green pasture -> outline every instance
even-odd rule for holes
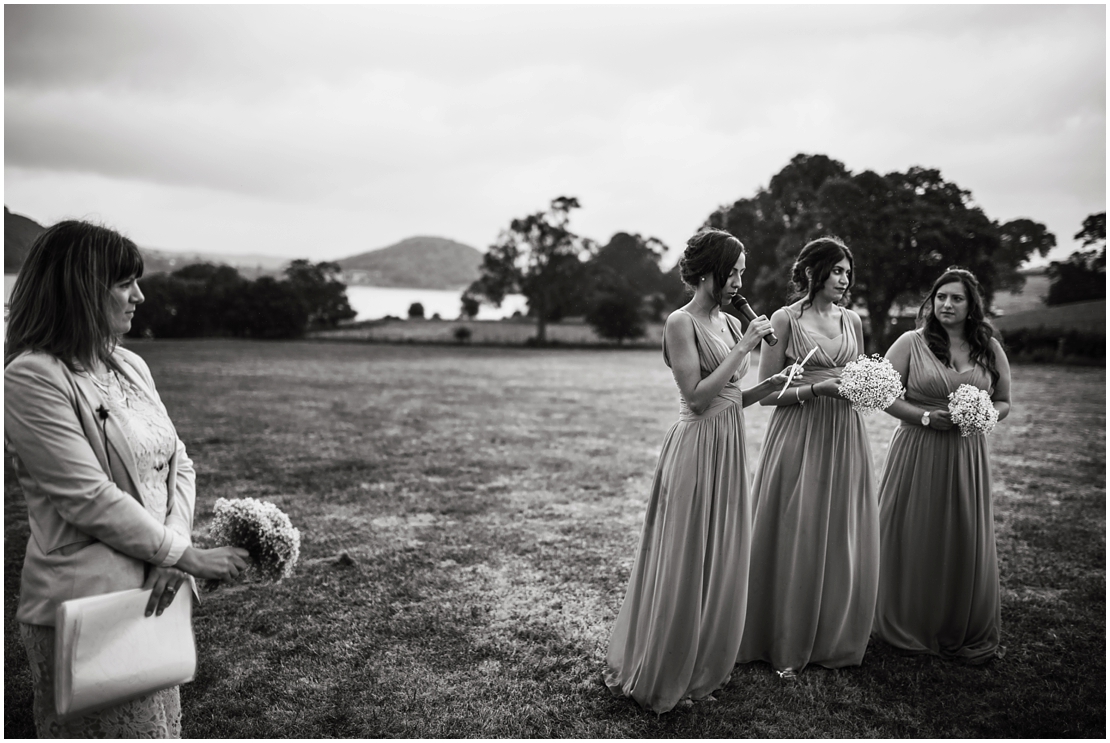
[[[929,657],[902,657],[876,641],[859,669],[808,669],[794,682],[779,680],[765,663],[739,667],[717,699],[657,717],[608,692],[600,680],[609,631],[623,597],[659,447],[677,412],[677,392],[657,350],[552,350],[312,342],[282,343],[201,341],[132,343],[148,363],[198,470],[197,533],[202,540],[216,498],[253,496],[276,502],[302,531],[302,559],[293,577],[277,585],[227,585],[205,595],[194,613],[200,660],[196,681],[183,687],[184,734],[190,738],[319,737],[1105,737],[1105,368],[1019,365],[1014,368],[1014,412],[992,435],[1005,657],[978,668]],[[28,672],[13,617],[27,526],[21,495],[8,467],[5,471],[5,736],[33,737]],[[882,466],[894,420],[881,414],[868,419],[876,472]],[[748,455],[754,463],[769,419],[769,408],[748,407]]]
[[[311,334],[314,339],[364,341],[393,343],[460,344],[454,333],[462,327],[470,332],[467,345],[495,345],[526,346],[537,333],[535,320],[528,318],[495,321],[484,320],[387,319],[362,322],[332,330],[315,331]],[[601,338],[591,326],[582,320],[548,323],[546,330],[548,344],[568,346],[613,346],[613,341]],[[658,348],[662,340],[663,323],[646,323],[644,336],[633,341],[625,341],[626,346]]]

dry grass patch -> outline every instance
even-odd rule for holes
[[[188,737],[1102,737],[1105,732],[1105,370],[1024,365],[1014,369],[1015,414],[992,437],[996,509],[1003,588],[1003,659],[975,668],[931,658],[905,658],[876,643],[859,669],[807,670],[797,683],[780,683],[763,663],[738,668],[717,701],[657,717],[609,694],[601,682],[605,646],[631,567],[651,478],[663,437],[677,416],[677,392],[657,350],[612,352],[296,343],[278,344],[207,341],[135,345],[151,366],[164,399],[198,466],[198,526],[203,532],[216,497],[256,496],[277,502],[302,531],[302,562],[294,577],[274,586],[244,585],[216,590],[196,608],[199,677],[183,690]],[[6,470],[6,734],[31,735],[25,663],[11,617],[27,530],[21,499]],[[886,416],[867,419],[877,477],[895,421]],[[747,454],[755,462],[771,410],[755,406],[747,412]]]

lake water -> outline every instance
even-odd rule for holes
[[[452,320],[460,315],[462,290],[441,290],[360,286],[347,286],[347,295],[350,305],[357,313],[356,320],[379,319],[386,316],[407,317],[409,307],[417,301],[423,305],[426,318],[438,313],[443,319]],[[508,295],[500,308],[481,305],[477,319],[492,320],[510,316],[516,311],[526,313],[526,301],[522,295]],[[4,277],[4,296],[6,302],[16,277],[7,273]]]

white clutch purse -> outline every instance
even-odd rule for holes
[[[192,594],[186,582],[171,604],[161,615],[143,616],[152,590],[134,589],[71,600],[59,604],[56,614],[55,656],[55,701],[57,714],[64,719],[123,702],[141,695],[194,680],[196,666],[196,652],[192,621]]]

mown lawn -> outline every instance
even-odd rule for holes
[[[873,642],[862,667],[832,671],[811,667],[795,682],[781,682],[764,663],[738,668],[716,703],[702,703],[658,717],[608,693],[600,681],[608,633],[624,592],[659,446],[678,409],[673,382],[657,351],[558,351],[336,343],[244,343],[205,341],[132,344],[151,365],[161,394],[199,469],[197,529],[202,535],[216,497],[258,496],[280,504],[302,531],[302,560],[293,578],[276,585],[226,586],[206,595],[194,614],[201,661],[196,681],[183,688],[186,737],[1105,737],[1105,368],[1016,366],[1014,376],[1015,412],[993,435],[996,516],[1003,585],[1003,658],[977,668],[930,658],[907,658]],[[5,468],[5,734],[32,737],[26,664],[12,617],[27,529],[21,495]],[[894,419],[879,415],[868,420],[876,470],[882,465]],[[748,407],[748,454],[755,461],[770,410]]]

